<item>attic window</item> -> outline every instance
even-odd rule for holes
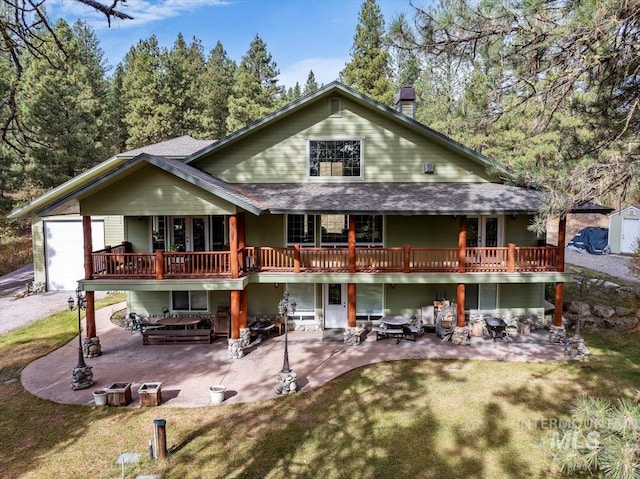
[[[330,116],[336,116],[336,117],[340,116],[341,112],[341,102],[339,97],[331,97],[333,98],[329,98],[329,112]]]

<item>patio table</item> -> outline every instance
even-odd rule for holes
[[[156,323],[157,325],[166,326],[182,326],[186,329],[191,326],[195,329],[197,324],[201,321],[202,318],[195,316],[187,316],[183,317],[168,317],[159,319]]]

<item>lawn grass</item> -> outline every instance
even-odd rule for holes
[[[582,361],[537,363],[494,361],[408,360],[371,365],[354,370],[315,390],[259,403],[221,405],[204,408],[102,408],[55,404],[30,395],[18,382],[0,385],[0,401],[4,413],[0,417],[0,470],[3,478],[120,478],[120,468],[114,460],[122,452],[141,452],[143,459],[138,465],[126,465],[126,477],[156,473],[165,478],[359,478],[525,478],[560,477],[551,461],[546,448],[558,430],[554,421],[567,418],[570,405],[578,394],[586,393],[613,399],[622,396],[633,397],[640,382],[640,343],[637,332],[584,333],[592,354]],[[0,369],[10,367],[21,368],[40,355],[75,337],[75,313],[66,311],[0,338]],[[147,460],[148,441],[153,437],[153,419],[167,419],[168,460]]]

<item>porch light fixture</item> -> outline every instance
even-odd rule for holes
[[[67,302],[70,312],[76,307],[78,312],[78,362],[76,367],[72,373],[72,389],[84,389],[93,385],[91,367],[87,366],[84,360],[82,341],[82,337],[81,314],[82,310],[86,310],[87,305],[87,301],[86,297],[78,286],[75,292],[76,296],[75,300],[72,295],[68,298]]]
[[[279,288],[279,283],[274,283],[274,288],[277,289]]]
[[[278,305],[279,311],[284,323],[285,337],[284,358],[281,373],[286,374],[290,373],[291,371],[289,364],[288,353],[288,316],[295,314],[297,304],[295,300],[289,298],[289,293],[286,289]]]
[[[391,288],[395,288],[396,286],[396,284],[394,283],[392,283],[390,284]]]

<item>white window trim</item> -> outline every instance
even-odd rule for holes
[[[307,138],[306,171],[306,179],[312,181],[346,183],[357,181],[364,181],[365,157],[364,148],[365,150],[365,137],[311,137]],[[311,141],[360,141],[360,176],[311,176],[310,171],[310,156],[311,152],[310,145]]]

